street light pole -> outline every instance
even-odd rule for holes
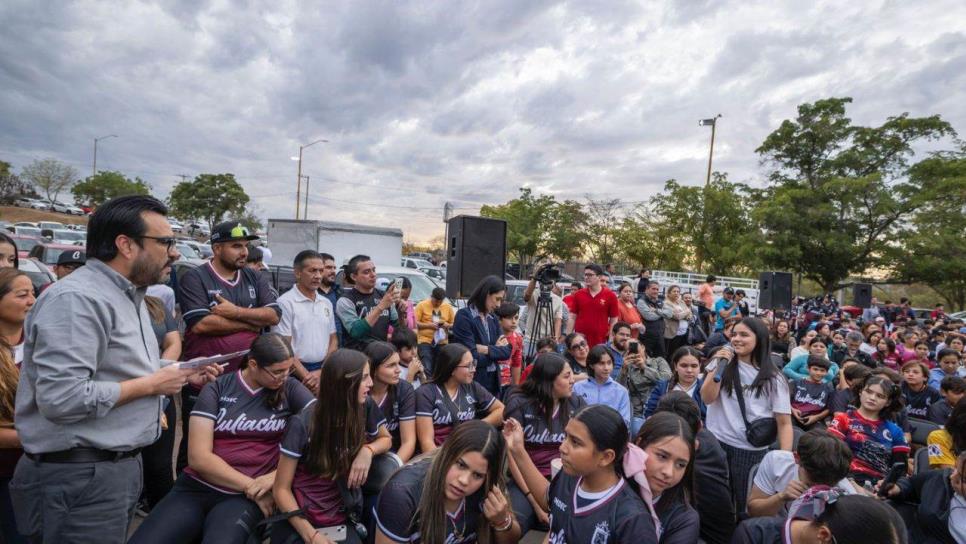
[[[115,137],[119,137],[114,134],[104,136],[100,137],[94,137],[93,161],[92,170],[92,177],[96,176],[96,170],[97,148],[97,144],[99,140]]]
[[[324,139],[320,139],[307,144],[299,146],[298,166],[297,177],[297,185],[296,208],[295,220],[298,220],[300,213],[301,187],[302,173],[302,158],[304,149],[313,145],[323,142],[328,143],[328,140]]]
[[[710,179],[712,168],[712,160],[716,126],[716,121],[723,116],[720,113],[713,118],[700,120],[699,122],[699,126],[705,126],[709,125],[712,127],[710,147],[707,173],[706,180],[706,188],[710,183]]]
[[[306,184],[306,189],[304,198],[304,202],[303,219],[307,220],[309,190],[310,176],[304,176]]]

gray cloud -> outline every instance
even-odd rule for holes
[[[849,113],[859,123],[877,124],[896,114],[941,115],[962,130],[966,109],[959,97],[966,81],[966,41],[961,25],[966,9],[958,2],[812,5],[808,3],[674,2],[398,2],[366,0],[308,5],[291,0],[276,2],[184,1],[56,4],[15,0],[0,5],[0,158],[20,167],[39,157],[55,157],[89,173],[92,137],[117,133],[99,147],[98,166],[141,176],[164,196],[184,174],[233,171],[268,218],[292,216],[298,146],[323,137],[331,141],[305,150],[303,171],[311,177],[310,216],[404,227],[415,239],[439,234],[443,202],[453,201],[464,213],[514,197],[522,184],[569,199],[592,195],[640,201],[658,192],[666,179],[703,183],[709,133],[696,120],[721,112],[714,166],[737,180],[760,184],[764,176],[753,149],[802,102],[830,96],[854,96]]]

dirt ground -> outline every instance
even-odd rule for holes
[[[7,221],[11,223],[22,222],[56,221],[66,224],[87,224],[87,216],[80,216],[11,206],[0,206],[0,220]]]

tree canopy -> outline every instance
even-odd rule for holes
[[[132,180],[117,171],[99,171],[96,175],[88,177],[71,188],[76,203],[80,205],[88,205],[95,208],[110,199],[121,196],[132,195],[148,195],[151,191],[150,185],[139,178]]]
[[[169,196],[168,203],[173,215],[183,219],[194,219],[206,221],[210,229],[229,215],[239,218],[245,214],[245,208],[250,199],[231,173],[223,174],[200,174],[191,181],[184,181],[176,185]]]
[[[23,168],[21,178],[34,186],[40,194],[44,195],[49,202],[57,200],[59,193],[74,183],[78,176],[77,170],[72,167],[54,159],[38,159]]]

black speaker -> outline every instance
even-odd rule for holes
[[[853,305],[863,309],[871,307],[872,289],[872,285],[867,283],[855,283],[853,286]]]
[[[506,263],[506,236],[507,224],[504,220],[460,215],[450,219],[448,223],[446,289],[448,298],[467,298],[480,281],[488,275],[495,275],[503,280]]]
[[[759,278],[759,289],[758,306],[760,309],[783,310],[790,310],[792,302],[792,274],[784,272],[761,272]]]

